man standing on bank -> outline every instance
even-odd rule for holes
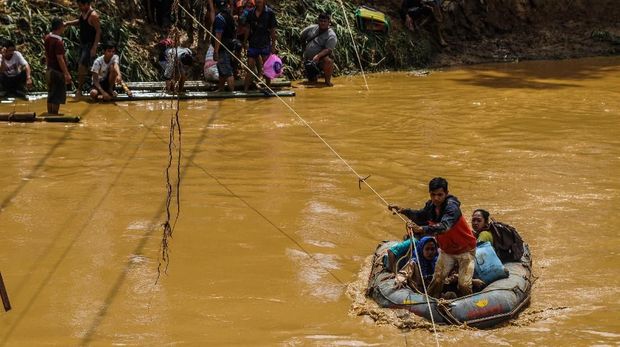
[[[428,294],[433,297],[440,297],[445,279],[457,263],[459,268],[458,281],[458,288],[461,296],[472,294],[472,278],[474,273],[476,240],[471,229],[462,214],[460,208],[460,201],[454,196],[448,194],[448,181],[441,177],[435,177],[429,183],[429,189],[430,199],[421,210],[416,210],[401,208],[395,205],[389,205],[388,209],[404,215],[412,221],[411,226],[416,235],[426,235],[431,236],[435,235],[441,250],[435,268],[432,280],[428,288]]]
[[[98,14],[91,6],[92,0],[77,0],[80,16],[78,19],[64,23],[67,25],[79,25],[80,52],[80,56],[78,64],[78,81],[76,97],[81,97],[83,85],[97,54],[97,48],[101,38],[101,34],[100,19]]]

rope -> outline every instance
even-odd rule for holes
[[[372,191],[386,206],[391,206],[367,181],[365,177],[361,176],[332,146],[286,101],[275,93],[273,89],[269,86],[265,85],[269,92],[274,96],[300,120],[316,137],[320,139],[323,143],[336,157],[341,160],[348,169],[355,174],[360,184],[362,183]],[[182,5],[178,4],[178,8],[182,9],[189,16],[200,26],[206,31],[210,37],[220,43],[222,49],[223,48],[228,52],[250,73],[256,78],[261,79],[227,47],[201,23],[189,12]],[[435,323],[429,298],[424,280],[422,279],[430,315],[435,337],[436,345],[439,346],[439,342]],[[397,215],[403,222],[407,223],[408,221],[398,213]],[[416,248],[411,246],[411,250],[416,253],[416,257],[418,257]],[[422,274],[421,266],[418,261],[418,268]]]
[[[364,81],[367,91],[369,91],[369,88],[365,74],[362,64],[361,60],[353,34],[352,30],[347,17],[347,13],[346,11],[342,0],[339,0],[345,21],[350,34],[356,56]]]
[[[179,31],[175,28],[178,24],[178,12],[179,0],[175,0],[173,7],[173,13],[176,19],[174,32],[175,34],[174,60],[169,63],[173,63],[171,81],[171,92],[177,96],[175,100],[171,100],[171,108],[175,110],[174,114],[170,117],[170,123],[168,147],[168,160],[165,172],[166,186],[166,201],[165,205],[166,219],[162,224],[162,230],[161,253],[157,269],[158,275],[155,283],[158,282],[163,266],[163,272],[166,273],[170,263],[169,250],[169,240],[172,236],[180,214],[181,163],[182,152],[181,129],[179,114],[180,108],[180,95],[177,89],[177,84],[176,80],[182,72],[178,60],[178,53]],[[173,189],[170,172],[175,158],[175,154],[173,150],[176,146],[177,149],[176,154],[176,177],[171,177],[176,183],[176,190]],[[172,216],[171,207],[173,200],[173,190],[175,194],[176,211],[173,222],[171,223]],[[178,135],[178,145],[176,140]],[[174,107],[176,101],[176,108]]]

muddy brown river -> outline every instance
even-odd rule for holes
[[[361,309],[352,310],[354,298],[363,288],[363,265],[380,240],[400,238],[404,231],[403,223],[387,211],[382,201],[365,186],[360,191],[356,176],[276,98],[181,102],[182,143],[180,213],[170,245],[170,267],[156,284],[166,194],[164,173],[168,157],[169,121],[173,113],[170,101],[139,101],[100,105],[70,100],[60,111],[83,116],[80,124],[0,123],[0,268],[14,309],[0,313],[0,346],[57,345],[277,345],[344,346],[436,344],[433,332],[427,328],[404,331],[389,324],[378,324]],[[474,208],[487,208],[496,219],[515,225],[532,248],[535,277],[531,305],[509,324],[488,330],[442,327],[437,329],[441,346],[494,345],[542,345],[617,346],[620,342],[620,236],[616,219],[620,212],[620,58],[598,58],[581,60],[473,66],[432,72],[427,75],[408,73],[375,74],[368,77],[370,91],[366,91],[361,77],[335,79],[335,88],[295,87],[297,97],[284,99],[362,176],[371,175],[368,182],[386,201],[417,208],[428,198],[427,181],[436,175],[447,178],[468,219]],[[44,101],[0,104],[0,111],[44,111]]]

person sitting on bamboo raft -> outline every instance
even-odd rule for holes
[[[11,41],[6,41],[0,53],[0,94],[14,94],[21,97],[26,97],[26,88],[30,89],[32,86],[31,70],[29,65],[20,52],[15,50],[15,44]]]
[[[441,249],[435,269],[433,279],[428,288],[428,294],[436,298],[442,291],[445,279],[455,265],[459,264],[459,273],[458,288],[461,295],[468,295],[472,293],[472,280],[474,272],[474,267],[476,244],[476,240],[471,229],[465,220],[460,209],[460,201],[454,196],[449,194],[447,180],[441,177],[435,177],[429,183],[429,192],[430,198],[421,210],[403,208],[389,204],[388,209],[404,215],[413,222],[411,226],[415,235],[422,236],[431,236],[436,235],[438,244]]]
[[[401,270],[399,270],[395,280],[395,285],[400,288],[406,284],[411,288],[424,293],[424,285],[428,286],[432,279],[435,270],[435,266],[438,256],[438,248],[436,239],[430,236],[426,236],[421,238],[415,247],[412,257]]]
[[[117,94],[114,90],[116,84],[122,85],[122,78],[120,68],[120,63],[119,56],[115,54],[116,50],[114,43],[108,42],[102,46],[104,51],[103,55],[98,57],[94,62],[91,69],[93,85],[90,95],[93,100],[97,100],[101,99],[108,101],[114,98]]]
[[[443,15],[441,11],[441,0],[403,0],[401,6],[400,12],[401,18],[408,29],[412,31],[416,31],[420,27],[424,25],[428,20],[432,18],[438,41],[441,46],[448,46],[444,38],[443,39],[442,29]]]
[[[321,13],[318,17],[318,24],[311,25],[305,28],[301,33],[301,39],[304,49],[302,58],[309,83],[316,83],[319,75],[323,73],[325,80],[325,84],[332,87],[331,78],[334,70],[333,53],[337,43],[337,37],[334,31],[330,27],[330,15],[326,13]]]
[[[166,90],[170,92],[184,92],[184,85],[194,61],[193,53],[189,48],[179,47],[168,48],[166,52],[166,63],[164,75],[166,83]]]

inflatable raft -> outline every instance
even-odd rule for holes
[[[488,328],[513,318],[529,303],[531,286],[531,257],[528,246],[524,243],[524,254],[519,262],[503,263],[509,273],[508,277],[491,283],[481,291],[470,295],[450,300],[430,298],[430,307],[435,323],[444,324],[465,325],[480,328]],[[386,241],[379,245],[375,253],[367,290],[367,295],[372,297],[381,307],[405,309],[430,321],[431,317],[428,304],[425,295],[407,287],[395,290],[393,274],[383,267],[383,256],[388,248],[397,243]]]

